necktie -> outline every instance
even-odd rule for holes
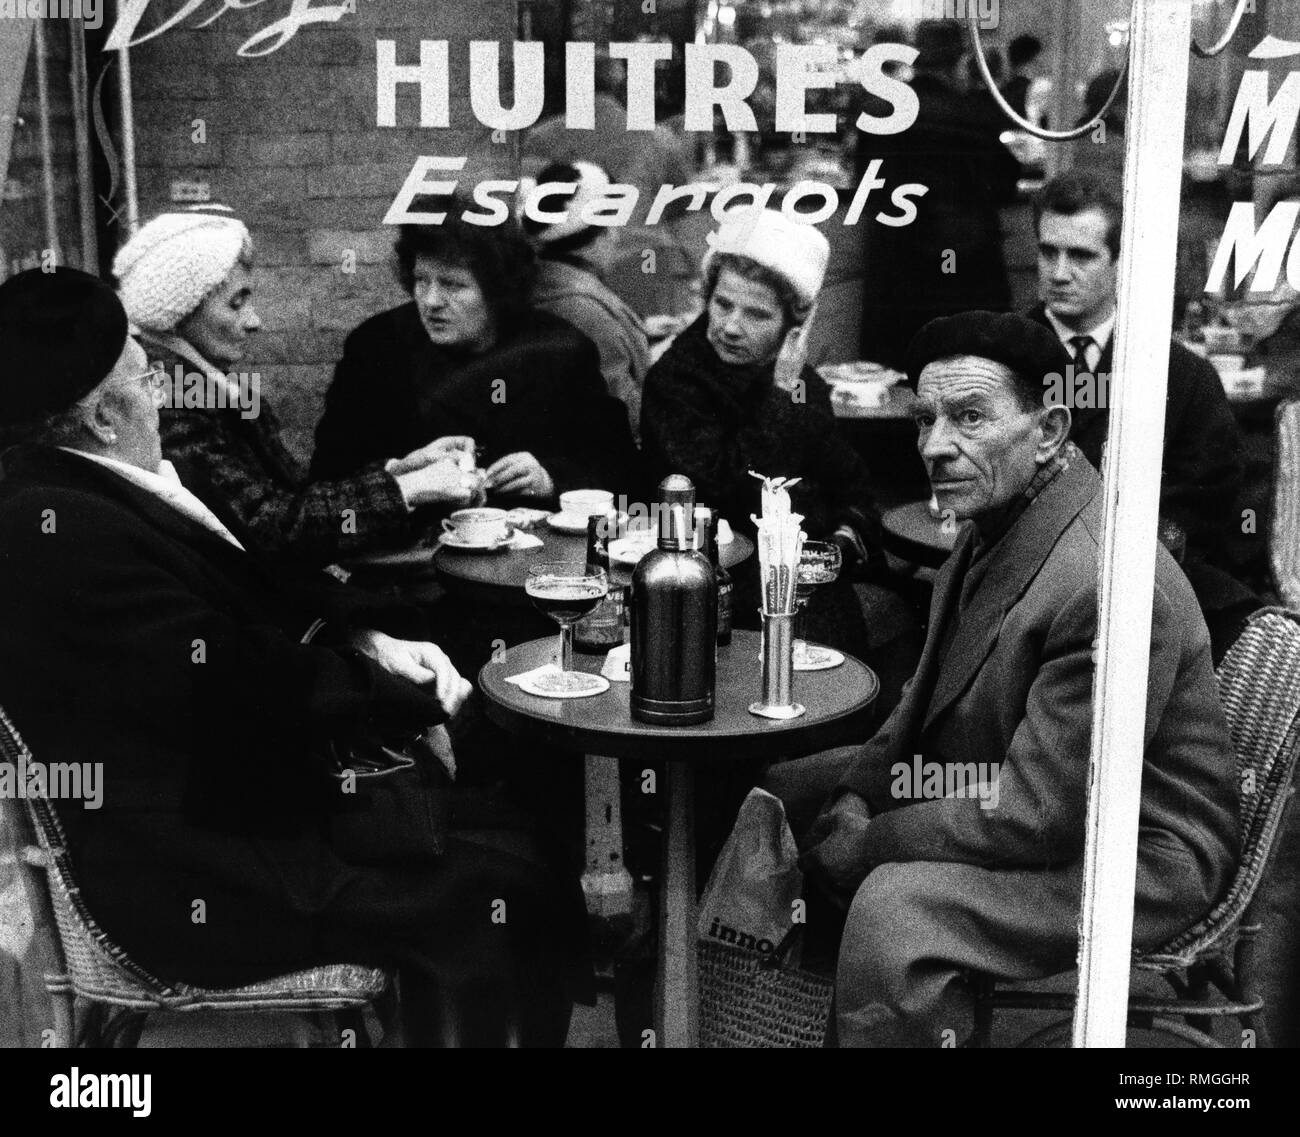
[[[1072,349],[1072,361],[1076,376],[1086,373],[1091,375],[1092,371],[1087,358],[1087,350],[1094,342],[1093,337],[1086,335],[1072,336],[1068,341]]]

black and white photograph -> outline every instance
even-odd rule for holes
[[[1279,1066],[1258,1052],[1300,1043],[1300,498],[1300,2],[1268,0],[0,0],[0,1046],[43,1064],[14,1066],[22,1109],[157,1118],[195,1108],[203,1072],[179,1052],[222,1049],[221,1069],[281,1086],[266,1049],[1094,1049],[1052,1068],[1080,1078],[1082,1116],[1249,1112]],[[1042,1084],[997,1107],[1003,1122],[1066,1104]],[[903,1094],[921,1069],[900,1057],[867,1068]],[[942,1062],[977,1087],[1000,1065],[952,1055]]]

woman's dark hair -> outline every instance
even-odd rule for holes
[[[787,325],[802,324],[808,317],[811,306],[802,301],[789,281],[778,273],[764,265],[745,256],[732,253],[719,253],[712,256],[705,271],[703,295],[706,306],[710,301],[722,270],[730,269],[745,279],[766,285],[775,293],[782,307],[784,318]]]
[[[444,221],[438,225],[402,224],[394,248],[399,279],[407,293],[413,293],[416,258],[425,256],[467,269],[473,276],[500,326],[516,318],[527,308],[535,273],[535,256],[513,216],[500,224],[474,225],[463,219],[466,211],[481,212],[477,206],[461,196],[426,196],[415,198],[410,207],[411,211],[446,213]]]

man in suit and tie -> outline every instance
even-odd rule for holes
[[[840,1046],[940,1046],[961,1041],[973,1026],[968,971],[1022,980],[1066,971],[1076,957],[1090,749],[1101,511],[1100,478],[1085,456],[1069,442],[1070,410],[1043,402],[1043,377],[1064,368],[1066,357],[1054,335],[1019,315],[970,312],[929,322],[909,347],[908,375],[917,384],[919,447],[940,506],[968,522],[936,580],[927,637],[918,669],[888,720],[865,746],[773,767],[767,785],[788,803],[797,829],[801,805],[819,797],[824,805],[804,842],[804,869],[848,911],[837,963],[835,1028]],[[1208,913],[1230,880],[1237,852],[1236,792],[1230,738],[1218,701],[1208,634],[1185,577],[1166,550],[1157,549],[1134,913],[1134,944],[1152,949]]]
[[[1224,547],[1240,520],[1234,511],[1243,476],[1240,436],[1216,370],[1204,359],[1171,340],[1168,375],[1160,515],[1162,540],[1179,556],[1216,639],[1216,657],[1230,643],[1241,621],[1259,602],[1225,572]],[[1123,203],[1106,180],[1076,169],[1047,182],[1035,203],[1040,303],[1027,314],[1051,330],[1069,354],[1074,371],[1071,438],[1095,468],[1101,469],[1109,417],[1110,376],[1113,368],[1117,275]]]

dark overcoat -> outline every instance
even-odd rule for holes
[[[345,643],[348,630],[367,627],[424,639],[424,617],[338,585],[321,573],[289,573],[260,561],[104,466],[63,450],[32,445],[6,452],[0,482],[0,698],[39,762],[102,763],[103,801],[97,809],[56,801],[88,907],[111,937],[161,978],[211,984],[241,983],[324,961],[413,964],[452,984],[503,973],[502,957],[527,958],[544,974],[559,975],[561,963],[553,954],[562,905],[523,859],[449,840],[443,853],[353,863],[334,848],[332,824],[339,805],[339,785],[328,779],[321,743],[369,724],[412,729],[446,720],[444,709],[433,694],[391,674]],[[504,932],[489,919],[494,898],[508,898],[511,918]],[[299,641],[321,619],[326,622],[308,646]]]

